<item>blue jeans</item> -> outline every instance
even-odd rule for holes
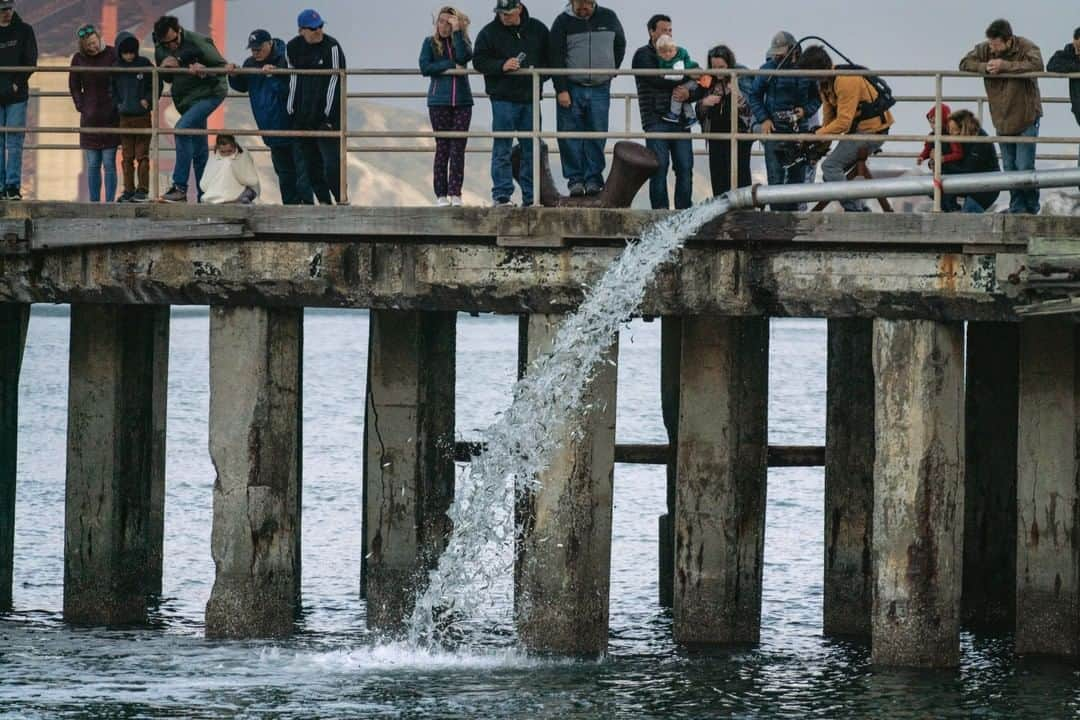
[[[974,214],[976,213],[980,214],[986,212],[986,209],[977,201],[972,196],[966,196],[961,207],[961,212]]]
[[[1035,166],[1036,144],[1003,143],[1000,145],[1003,171],[1016,171],[1033,170]],[[1012,190],[1010,200],[1009,213],[1017,213],[1038,214],[1040,208],[1039,189],[1030,190]],[[1036,119],[1034,123],[1018,135],[1022,137],[1038,137],[1040,120]]]
[[[102,170],[104,170],[105,202],[110,203],[115,200],[117,187],[117,176],[116,163],[117,147],[101,149],[84,149],[90,201],[96,203],[101,201],[102,181]]]
[[[567,109],[557,105],[557,130],[565,132],[607,132],[609,128],[610,82],[597,86],[585,86],[567,83],[572,105]],[[602,186],[606,160],[604,152],[606,141],[602,139],[593,140],[583,139],[559,139],[559,144],[563,176],[570,184],[579,183]]]
[[[667,180],[669,166],[673,166],[675,174],[675,209],[689,208],[692,204],[693,150],[688,128],[673,127],[671,123],[663,122],[646,126],[645,133],[670,133],[677,136],[670,139],[646,139],[646,146],[655,153],[659,162],[659,168],[650,179],[649,188],[650,201],[652,209],[670,209]]]
[[[491,162],[492,197],[495,202],[509,201],[514,191],[511,157],[513,141],[511,138],[495,138],[493,142]],[[494,132],[523,131],[532,131],[533,103],[521,103],[498,100],[492,100],[492,128]],[[531,138],[517,137],[522,152],[519,181],[522,191],[523,206],[532,205],[534,199],[533,176],[533,143]]]
[[[209,156],[208,139],[206,135],[175,135],[176,155],[172,183],[179,188],[187,189],[192,168],[195,176],[195,186],[198,187]],[[214,97],[198,101],[184,112],[176,123],[176,129],[207,129],[207,119],[223,101],[224,97]]]
[[[0,180],[5,188],[21,189],[22,154],[25,134],[21,132],[0,133]],[[0,126],[11,127],[26,127],[27,102],[23,101],[6,105],[0,105]]]

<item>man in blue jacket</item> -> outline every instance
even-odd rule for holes
[[[572,0],[552,24],[549,36],[549,60],[552,68],[583,69],[618,69],[625,57],[626,41],[624,31],[615,12],[607,8],[598,7],[596,0]],[[557,95],[557,129],[561,132],[607,132],[609,127],[610,87],[613,76],[582,73],[572,75],[557,75],[552,78]],[[603,172],[606,164],[604,152],[606,140],[560,139],[559,144],[563,174],[567,181],[570,196],[596,195],[604,188]]]
[[[259,130],[291,130],[292,124],[287,107],[290,80],[288,75],[270,75],[237,74],[229,76],[229,85],[237,92],[248,93],[253,115]],[[278,179],[282,203],[286,205],[313,204],[312,192],[307,179],[305,164],[299,152],[299,144],[292,138],[264,136],[263,141],[269,149],[273,167]],[[248,45],[251,55],[243,64],[243,69],[259,69],[267,71],[288,68],[284,40],[273,38],[267,30],[258,29],[249,34]],[[230,71],[236,70],[236,65],[231,63],[227,66]]]
[[[821,102],[816,83],[812,78],[797,77],[757,76],[753,80],[747,99],[754,117],[755,131],[763,134],[809,132],[812,120],[819,110]],[[769,185],[796,184],[814,181],[815,166],[802,162],[785,168],[787,153],[793,143],[767,141],[763,143],[768,181]],[[760,67],[764,70],[785,69],[794,70],[799,57],[799,49],[792,34],[782,31],[774,36],[767,52],[767,61]],[[769,208],[775,211],[793,211],[799,209],[796,205],[774,205]]]

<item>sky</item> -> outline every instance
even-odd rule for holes
[[[1080,4],[1073,0],[989,0],[949,2],[922,0],[834,0],[751,2],[718,2],[714,0],[630,0],[608,3],[600,2],[618,13],[629,37],[627,67],[632,50],[648,41],[644,23],[655,12],[664,12],[673,18],[675,40],[700,59],[710,46],[721,42],[732,47],[740,63],[760,66],[772,34],[784,28],[799,37],[812,34],[824,36],[857,63],[881,69],[955,69],[961,57],[982,38],[986,26],[997,17],[1009,18],[1017,34],[1030,38],[1043,49],[1044,60],[1071,40],[1073,28],[1080,26]],[[436,3],[420,0],[307,0],[325,16],[327,31],[340,41],[351,67],[415,67],[421,41],[429,32]],[[296,14],[305,6],[279,0],[229,0],[228,57],[242,60],[247,33],[261,26],[286,39],[296,34]],[[1041,134],[1077,134],[1076,124],[1066,105],[1047,106]],[[472,16],[474,33],[493,17],[494,0],[459,0],[461,9]],[[924,132],[926,108],[908,106],[898,109],[898,131]],[[549,24],[566,4],[557,0],[534,0],[525,3],[532,15]],[[892,83],[897,94],[933,94],[932,79],[915,84],[899,79]],[[1068,96],[1065,80],[1042,80],[1043,96]],[[426,89],[425,83],[399,78],[377,84],[380,88]],[[969,81],[946,81],[945,92],[969,94],[980,89]],[[622,90],[633,85],[624,77]]]

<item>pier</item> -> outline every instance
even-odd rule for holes
[[[661,597],[672,605],[675,639],[689,646],[755,643],[760,634],[767,467],[771,465],[825,465],[824,632],[870,640],[875,664],[931,667],[958,664],[960,627],[1015,629],[1017,652],[1075,657],[1080,653],[1077,561],[1077,336],[1071,314],[1026,317],[1033,303],[1034,248],[1080,234],[1080,218],[941,214],[806,214],[735,212],[703,227],[651,283],[639,313],[664,322],[664,414],[671,443],[657,446],[615,446],[616,352],[587,389],[594,406],[543,476],[541,489],[518,508],[524,528],[515,575],[518,633],[527,648],[570,654],[600,654],[607,648],[613,466],[618,461],[668,464],[668,513],[659,523]],[[301,594],[301,406],[304,307],[358,308],[372,312],[363,457],[365,567],[349,568],[363,585],[371,629],[397,634],[445,543],[457,461],[479,449],[454,440],[455,315],[494,313],[521,317],[520,365],[542,352],[560,321],[640,230],[664,213],[603,209],[359,208],[123,206],[30,203],[4,206],[0,220],[0,611],[11,607],[17,442],[17,388],[31,302],[72,305],[66,503],[64,619],[73,624],[125,625],[145,623],[148,600],[161,588],[169,305],[210,305],[210,454],[216,469],[212,546],[217,576],[205,616],[208,637],[280,637],[291,633]],[[829,320],[826,447],[770,448],[767,441],[768,319],[810,316]]]

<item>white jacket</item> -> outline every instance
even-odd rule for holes
[[[247,187],[251,187],[258,196],[260,189],[259,179],[251,152],[240,152],[228,157],[222,157],[216,151],[210,155],[200,183],[203,192],[202,203],[219,204],[236,201]]]

